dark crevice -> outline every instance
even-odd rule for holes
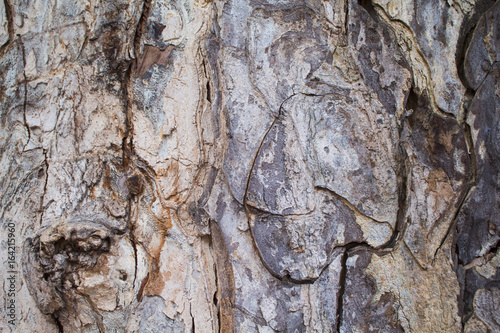
[[[341,37],[339,40],[339,46],[346,46],[348,45],[348,41],[349,21],[349,9],[350,3],[349,5],[349,0],[344,0],[344,22],[343,31],[341,31]]]
[[[246,197],[247,199],[248,190],[251,177],[257,160],[264,143],[268,135],[271,130],[276,124],[283,114],[284,110],[283,105],[290,99],[296,95],[295,93],[285,99],[281,104],[278,111],[278,114],[272,122],[264,134],[262,138],[252,161],[252,163],[247,177],[243,199],[243,204],[247,209]]]
[[[104,333],[106,332],[102,316],[99,312],[99,311],[88,295],[79,294],[85,299],[92,310],[92,313],[94,318],[96,322],[99,333]]]
[[[395,229],[389,241],[380,248],[390,249],[394,248],[403,240],[407,226],[407,221],[406,219],[408,202],[407,204],[407,186],[409,170],[408,161],[408,156],[406,151],[400,143],[398,148],[399,152],[398,155],[399,159],[397,176],[398,198],[398,211],[397,213]]]
[[[221,333],[221,327],[222,325],[221,320],[220,309],[220,305],[219,307],[216,303],[217,309],[217,318],[218,328],[218,332]],[[215,299],[216,294],[214,294],[214,298],[216,302],[216,297]]]
[[[371,0],[358,0],[358,4],[366,11],[375,22],[379,22],[379,18],[375,8]]]
[[[24,94],[23,111],[23,115],[24,123],[28,133],[28,139],[26,143],[23,148],[24,152],[27,145],[28,145],[31,139],[31,130],[28,124],[27,119],[27,101],[28,91],[27,93],[28,86],[28,82],[26,72],[26,59],[25,48],[22,39],[20,35],[18,35],[19,42],[21,50],[22,55],[23,67],[23,74]]]
[[[142,190],[142,183],[137,179],[141,179],[137,175],[127,178],[127,185],[129,189],[129,192],[132,192],[128,200],[128,205],[127,209],[129,236],[133,247],[134,255],[134,261],[135,265],[134,276],[132,285],[135,287],[137,278],[138,266],[138,258],[137,243],[138,241],[135,237],[134,230],[135,232],[136,225],[131,223],[132,221],[136,221],[136,217],[131,215],[134,213],[133,206],[137,206],[138,204],[137,200]]]
[[[192,326],[191,331],[191,333],[195,333],[196,332],[195,319],[192,313],[192,312],[191,305],[189,310],[190,312]]]
[[[138,259],[137,242],[133,233],[131,231],[130,234],[130,240],[132,244],[134,253],[134,262],[135,266],[134,275],[132,286],[133,285],[135,289],[135,286],[137,277],[138,267]]]
[[[40,206],[39,211],[40,209],[40,216],[39,225],[43,225],[43,218],[45,209],[44,204],[45,196],[47,192],[48,176],[48,172],[49,166],[47,156],[47,152],[44,148],[43,152],[44,156],[44,161],[45,169],[40,169],[44,171],[44,183],[43,192],[41,197]]]
[[[145,0],[143,6],[141,15],[137,25],[136,32],[134,38],[134,55],[137,60],[138,57],[142,50],[141,39],[144,33],[146,26],[148,17],[149,17],[152,7],[152,0]]]
[[[464,69],[465,56],[469,47],[474,31],[479,21],[483,14],[487,11],[495,4],[495,0],[478,0],[475,4],[473,9],[469,15],[465,16],[460,29],[459,37],[457,43],[457,48],[455,56],[455,60],[457,67],[458,75],[462,83],[466,87],[470,87],[465,77],[465,67]]]
[[[206,98],[209,103],[211,103],[212,102],[211,95],[210,83],[207,79],[206,88],[207,93],[206,91],[207,98],[206,96]]]
[[[60,320],[56,314],[51,314],[52,317],[58,329],[58,332],[60,333],[64,333],[64,328]]]
[[[273,272],[272,270],[262,258],[262,255],[259,249],[257,247],[257,254],[258,252],[260,259],[261,257],[261,261],[266,268],[270,274],[278,280],[287,284],[302,285],[311,285],[318,279],[316,278],[311,278],[300,280],[295,279],[291,277],[290,272],[289,272],[285,270],[283,276],[281,276]],[[329,265],[330,263],[324,267],[322,271],[319,275],[318,278]]]
[[[406,115],[404,112],[401,116],[398,132],[400,141],[397,148],[398,149],[397,158],[397,169],[396,176],[397,180],[398,202],[398,208],[395,229],[391,238],[384,246],[386,248],[394,248],[403,241],[408,224],[407,215],[408,204],[407,199],[408,175],[410,174],[410,170],[408,154],[401,140],[405,126],[405,119],[411,122],[412,118],[407,116],[418,109],[418,96],[412,86],[406,95],[405,105]],[[410,122],[410,127],[413,126]]]
[[[150,274],[149,271],[145,278],[141,281],[141,284],[138,291],[137,296],[137,300],[138,302],[142,302],[144,290],[148,282],[150,277]]]
[[[489,261],[496,255],[500,248],[500,240],[496,240],[498,241],[488,250],[488,252],[479,257],[477,257],[471,261],[468,265],[464,266],[464,269],[467,270],[474,268],[474,267],[483,265],[487,262]]]
[[[473,186],[469,185],[466,191],[464,191],[459,199],[459,204],[457,209],[456,210],[453,218],[444,237],[443,237],[439,246],[435,251],[433,254],[432,266],[433,265],[437,259],[437,254],[442,248],[446,241],[456,229],[457,225],[457,218],[462,209],[463,206],[470,191],[472,187]]]
[[[347,261],[349,257],[349,252],[356,249],[360,248],[372,249],[369,245],[363,242],[355,242],[344,245],[345,251],[341,259],[341,269],[339,277],[339,288],[337,298],[337,312],[336,316],[337,332],[340,332],[343,322],[344,309],[343,308],[347,277]]]
[[[219,283],[217,265],[218,264],[214,263],[213,268],[214,266],[214,272],[215,284],[217,287],[216,291],[214,292],[213,299],[213,304],[215,305],[217,318],[217,322],[218,332],[220,333],[221,331],[221,320],[220,311],[221,313],[220,305],[218,299],[218,292],[220,287]],[[213,234],[212,237],[208,237],[209,242],[209,246],[212,253],[216,252],[213,246],[213,244],[212,240]],[[215,257],[215,263],[217,260]]]
[[[122,153],[123,165],[126,170],[129,165],[132,154],[132,147],[133,143],[132,136],[132,112],[133,94],[132,71],[130,65],[125,74],[125,80],[122,84],[122,91],[124,103],[125,117],[125,131],[124,136],[122,140]]]
[[[337,298],[337,311],[336,318],[337,332],[340,332],[343,322],[343,307],[345,290],[347,275],[347,267],[348,251],[345,251],[341,259],[341,269],[339,277],[339,288]]]
[[[406,101],[405,107],[405,111],[406,110],[410,112],[416,111],[418,108],[418,101],[419,97],[417,93],[415,91],[413,86],[409,91],[408,94]],[[410,120],[412,120],[411,116],[407,118]],[[410,123],[410,127],[414,125]]]
[[[460,36],[463,38],[463,42],[457,47],[457,52],[455,56],[456,60],[457,67],[457,71],[459,78],[461,82],[466,88],[471,86],[466,79],[464,62],[465,64],[465,56],[466,54],[475,29],[476,25],[469,28],[471,30],[464,32],[464,36]]]
[[[144,33],[152,5],[152,0],[144,0],[143,7],[136,29],[133,42],[133,48],[135,59],[130,62],[127,69],[124,82],[122,84],[122,92],[124,102],[125,114],[125,133],[122,144],[123,158],[123,164],[125,168],[128,168],[132,156],[133,144],[133,133],[132,112],[132,108],[134,100],[133,85],[133,71],[132,69],[142,51],[141,39]]]
[[[9,0],[4,0],[4,5],[6,14],[7,26],[9,38],[7,42],[3,45],[0,46],[0,57],[1,59],[4,55],[6,51],[13,42],[14,40],[14,12]]]
[[[363,212],[346,198],[325,186],[321,185],[317,185],[316,184],[315,189],[323,190],[326,191],[341,201],[351,210],[357,214],[358,214],[368,219],[377,223],[385,223],[390,224],[389,222],[377,220],[367,215]]]
[[[206,66],[205,60],[203,60],[202,64],[203,66],[205,78],[207,79],[206,86],[206,100],[210,103],[212,102],[211,93],[210,83],[210,79]]]

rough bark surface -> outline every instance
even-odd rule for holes
[[[8,332],[500,332],[500,16],[500,0],[105,0],[4,0],[0,2],[0,243],[1,270],[0,331]]]

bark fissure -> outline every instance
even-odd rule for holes
[[[150,14],[153,0],[144,0],[140,17],[136,27],[133,42],[133,50],[135,59],[129,62],[128,68],[125,73],[125,79],[122,85],[123,96],[125,115],[125,133],[122,144],[123,156],[123,161],[125,168],[128,168],[132,158],[133,152],[133,113],[132,109],[134,101],[133,81],[134,75],[133,71],[134,65],[138,60],[142,52],[143,46],[141,42],[147,23],[147,20]]]
[[[402,20],[392,17],[386,12],[385,8],[376,3],[374,3],[370,0],[362,0],[366,5],[369,10],[374,9],[374,15],[387,25],[397,37],[399,34],[404,35],[396,28],[398,26],[403,29],[410,41],[409,46],[407,41],[400,37],[397,40],[399,45],[404,51],[409,52],[414,48],[418,57],[418,63],[423,64],[425,69],[425,75],[421,79],[425,81],[425,86],[418,85],[414,85],[420,93],[423,90],[427,91],[428,96],[431,103],[433,112],[443,117],[456,119],[456,117],[452,112],[448,112],[440,107],[438,106],[434,92],[432,90],[432,84],[430,83],[432,80],[432,72],[430,64],[420,48],[413,30],[407,23]],[[414,69],[414,72],[418,72],[418,69]],[[414,76],[413,78],[414,82],[416,79]],[[376,18],[375,21],[379,21]]]
[[[94,303],[90,298],[88,295],[82,295],[92,310],[92,315],[99,331],[99,333],[105,333],[106,331],[103,321],[103,318],[98,309]]]
[[[488,249],[488,252],[474,259],[468,264],[464,266],[463,266],[465,270],[468,270],[478,266],[481,266],[485,264],[493,258],[498,252],[500,248],[500,240],[498,240],[495,244]]]
[[[338,332],[340,332],[341,328],[343,324],[343,320],[344,296],[346,287],[347,277],[347,262],[349,255],[349,249],[346,248],[342,256],[341,261],[341,270],[339,278],[339,288],[337,298],[336,326]]]
[[[392,225],[389,222],[385,221],[380,221],[371,217],[360,211],[360,209],[353,204],[346,198],[337,193],[331,189],[325,186],[319,185],[318,185],[314,187],[317,189],[326,191],[334,196],[344,203],[347,206],[354,212],[359,215],[373,222],[380,224],[384,224],[390,227],[390,229],[394,232]]]
[[[9,0],[3,0],[5,8],[6,14],[7,24],[8,36],[8,40],[5,44],[0,46],[0,58],[3,58],[6,52],[13,43],[15,38],[14,23],[14,12]]]
[[[43,192],[40,201],[40,206],[39,211],[40,209],[40,214],[39,225],[43,225],[43,218],[46,206],[45,208],[44,204],[45,198],[47,191],[48,178],[49,174],[48,175],[49,170],[49,166],[48,161],[47,152],[44,148],[43,152],[44,156],[44,164],[45,168],[44,173],[45,173],[44,178]],[[39,169],[42,170],[44,169]]]
[[[454,216],[447,230],[445,235],[433,255],[433,259],[432,263],[434,264],[437,258],[437,254],[441,249],[444,245],[448,238],[449,237],[453,234],[451,233],[456,232],[457,222],[457,218],[463,207],[469,195],[469,194],[473,187],[472,182],[473,181],[470,181],[466,190],[466,191],[463,192],[461,196],[458,200],[458,206],[455,210]],[[471,180],[473,179],[473,176],[471,176]]]
[[[64,327],[61,322],[57,315],[56,314],[52,314],[51,316],[53,319],[55,323],[59,333],[64,333]]]
[[[23,151],[24,152],[31,139],[31,130],[27,120],[27,115],[28,93],[28,81],[26,73],[26,64],[27,66],[26,59],[25,48],[22,39],[23,38],[19,35],[18,34],[19,43],[21,50],[23,65],[23,77],[24,93],[23,110],[23,114],[24,124],[27,131],[28,137],[26,143],[24,144]]]
[[[397,175],[398,183],[398,211],[397,213],[395,229],[391,238],[386,244],[387,248],[396,248],[403,241],[408,223],[407,218],[407,213],[408,205],[407,198],[408,176],[409,175],[408,156],[406,151],[400,143],[398,146],[399,166]],[[403,124],[402,122],[400,134],[402,130]]]
[[[255,167],[256,162],[260,153],[264,143],[269,133],[279,120],[283,113],[283,104],[288,100],[294,96],[296,94],[294,94],[283,101],[280,106],[279,109],[277,116],[276,116],[264,134],[260,142],[255,154],[252,160],[251,166],[247,176],[244,194],[243,199],[243,205],[246,206],[248,190],[252,174]]]

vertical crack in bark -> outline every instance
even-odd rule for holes
[[[221,311],[220,307],[220,303],[218,299],[221,292],[220,287],[221,289],[220,282],[218,277],[219,271],[218,272],[217,256],[217,252],[214,248],[214,241],[215,241],[213,232],[211,229],[210,235],[207,237],[210,251],[210,253],[216,254],[213,257],[214,262],[213,267],[214,275],[216,290],[213,295],[212,302],[216,309],[217,322],[218,332],[221,333],[221,317],[220,313]],[[216,222],[209,221],[209,227],[213,228],[212,224]],[[194,320],[193,325],[194,327]]]
[[[242,203],[245,210],[245,214],[247,218],[247,221],[250,221],[250,207],[247,203],[247,198],[250,181],[257,160],[261,150],[268,135],[277,122],[283,114],[284,110],[283,106],[285,102],[293,97],[298,93],[295,93],[285,99],[280,105],[278,112],[278,114],[274,119],[266,131],[261,140],[257,150],[253,158],[249,172],[246,181],[245,190]],[[261,262],[266,269],[271,275],[279,280],[284,281],[289,281],[296,284],[308,284],[313,283],[315,279],[311,281],[312,280],[299,281],[292,279],[288,276],[282,277],[274,273],[272,269],[268,265],[264,259],[262,254],[258,246],[253,231],[253,229],[250,225],[250,235],[252,239],[252,244],[255,250],[258,255]]]
[[[212,103],[211,93],[210,82],[210,78],[208,73],[205,59],[203,57],[202,63],[204,75],[206,79],[206,90],[205,99],[210,103]]]
[[[133,146],[133,137],[132,108],[134,100],[133,85],[133,70],[134,65],[142,51],[141,39],[143,35],[145,28],[152,6],[152,0],[144,0],[143,7],[136,29],[133,42],[133,51],[135,59],[130,62],[125,75],[124,83],[122,83],[122,89],[124,98],[125,118],[125,133],[122,144],[123,158],[123,164],[126,169],[129,165],[132,156]]]
[[[262,139],[261,140],[257,150],[253,158],[249,171],[246,182],[244,195],[243,198],[243,204],[247,211],[247,206],[248,206],[246,202],[249,186],[251,177],[258,157],[266,138],[271,130],[275,125],[279,118],[279,116],[274,119],[266,131]]]
[[[228,333],[232,331],[234,327],[234,317],[235,291],[234,275],[230,258],[223,234],[218,225],[214,220],[209,220],[211,237],[209,239],[210,249],[214,256],[214,266],[216,287],[217,289],[213,297],[213,302],[217,309],[218,332]]]
[[[391,238],[387,243],[382,246],[382,248],[390,248],[394,249],[403,241],[406,231],[408,224],[406,218],[408,204],[407,201],[407,185],[409,172],[409,168],[408,164],[409,162],[407,153],[403,146],[400,144],[398,148],[399,152],[398,156],[399,160],[398,162],[399,166],[397,175],[398,193],[398,209],[396,221],[395,229]]]
[[[102,316],[96,306],[92,301],[88,295],[85,295],[79,294],[84,297],[84,298],[92,309],[93,316],[96,322],[99,332],[100,333],[106,333],[105,327],[103,323],[103,319]]]
[[[59,318],[54,313],[50,315],[53,319],[57,328],[59,333],[64,333],[64,328]]]
[[[44,157],[45,173],[43,192],[41,197],[40,206],[39,211],[40,209],[40,214],[39,225],[41,226],[43,223],[43,218],[45,210],[44,204],[45,196],[47,192],[48,175],[48,171],[49,167],[47,156],[47,151],[44,149],[43,151]]]
[[[373,2],[370,0],[358,0],[359,5],[370,15],[375,22],[379,22],[380,20],[376,12]]]
[[[344,28],[345,44],[346,42],[345,46],[347,46],[348,33],[349,25],[349,0],[345,0],[344,3]]]
[[[457,208],[455,212],[451,223],[448,229],[439,246],[436,250],[433,255],[434,259],[432,260],[432,264],[434,264],[436,260],[436,254],[439,252],[446,241],[454,231],[457,231],[457,220],[458,216],[462,210],[462,208],[466,202],[470,192],[476,184],[477,180],[476,159],[474,144],[472,137],[470,125],[466,123],[465,119],[466,119],[468,111],[467,108],[464,114],[464,118],[461,125],[465,139],[467,148],[470,161],[471,168],[468,181],[467,188],[462,194],[459,199],[459,203]]]
[[[252,161],[251,167],[248,174],[246,182],[245,190],[243,198],[243,205],[247,208],[246,200],[248,192],[249,185],[252,173],[255,167],[256,162],[262,148],[265,140],[273,127],[283,114],[284,110],[283,105],[290,99],[294,97],[298,93],[293,93],[293,94],[286,98],[280,105],[277,116],[276,116],[271,124],[268,128],[261,140],[258,148],[256,152]]]
[[[471,167],[467,189],[463,194],[459,200],[459,204],[449,228],[441,243],[434,254],[433,264],[435,262],[437,253],[442,247],[446,240],[454,230],[457,232],[457,218],[471,191],[477,183],[477,159],[470,125],[467,122],[467,118],[470,104],[475,97],[476,91],[468,88],[463,98],[464,112],[461,119],[457,119],[462,128],[465,139]],[[465,58],[476,24],[474,24],[462,39],[462,43],[458,45],[456,54],[457,70],[459,74],[459,79],[464,87],[470,87],[465,77]],[[493,64],[483,80],[484,81],[493,67]],[[482,86],[483,82],[482,81],[478,87]],[[480,16],[475,19],[479,21]]]
[[[337,298],[337,305],[336,324],[337,332],[340,332],[341,327],[343,323],[343,306],[345,290],[347,275],[347,261],[349,254],[349,250],[345,249],[347,250],[342,254],[341,263],[341,269],[339,277],[339,288]]]
[[[131,69],[132,65],[130,65],[125,74],[125,81],[122,85],[123,94],[124,98],[125,120],[125,134],[122,141],[122,153],[123,165],[126,170],[129,165],[132,153],[133,146],[132,130],[133,132],[132,117],[133,93],[132,73]]]
[[[189,309],[189,315],[190,313],[192,327],[191,328],[191,333],[195,333],[196,331],[195,323],[195,319],[192,313],[192,306],[190,302]]]
[[[24,94],[23,115],[24,123],[27,130],[28,135],[28,139],[24,145],[23,149],[23,153],[24,152],[31,139],[31,130],[27,121],[27,99],[28,91],[27,93],[28,86],[28,82],[26,74],[26,57],[24,44],[20,35],[18,35],[19,43],[21,49],[23,65],[23,74]]]
[[[138,260],[137,241],[133,233],[131,231],[130,235],[130,239],[133,247],[134,255],[134,261],[135,265],[133,282],[132,284],[134,289],[135,289],[137,277],[138,267]]]
[[[213,303],[216,308],[217,323],[218,331],[220,333],[221,333],[221,325],[222,327],[221,318],[221,305],[219,301],[218,300],[218,294],[220,294],[220,283],[218,277],[219,271],[218,273],[217,264],[215,264],[214,267],[216,290],[213,296]],[[213,250],[213,248],[211,245],[211,249]]]
[[[152,1],[154,0],[144,0],[144,2],[141,15],[137,26],[133,44],[134,48],[134,55],[136,59],[137,59],[139,55],[142,51],[141,39],[143,35],[147,21],[148,18],[150,14],[152,6]]]
[[[9,0],[3,0],[5,9],[7,22],[7,26],[9,38],[7,42],[4,45],[0,46],[0,58],[2,58],[5,54],[10,45],[14,42],[14,12]]]
[[[457,48],[455,58],[458,76],[463,86],[467,87],[471,86],[467,81],[464,70],[465,57],[478,22],[484,13],[490,10],[497,0],[475,0],[473,6],[474,7],[468,14],[464,12],[464,18],[459,33],[459,37],[457,41]],[[454,1],[452,5],[456,5]],[[459,10],[462,10],[461,6]]]
[[[418,43],[416,35],[412,28],[405,22],[403,20],[391,17],[386,11],[385,8],[371,0],[358,0],[360,4],[376,22],[382,22],[386,24],[388,28],[392,30],[396,38],[397,43],[406,57],[414,49],[418,61],[410,61],[411,57],[407,57],[408,60],[414,74],[419,71],[414,69],[414,63],[422,63],[424,72],[421,79],[424,80],[424,87],[419,86],[413,88],[415,89],[427,91],[428,97],[431,105],[431,109],[434,113],[446,118],[450,118],[457,119],[453,113],[447,112],[438,106],[433,90],[432,80],[432,72],[431,67],[428,62]]]

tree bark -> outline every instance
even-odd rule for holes
[[[83,1],[5,0],[0,3],[0,223],[2,271],[1,331],[12,332],[500,332],[500,0],[411,1],[407,0],[135,0]]]

